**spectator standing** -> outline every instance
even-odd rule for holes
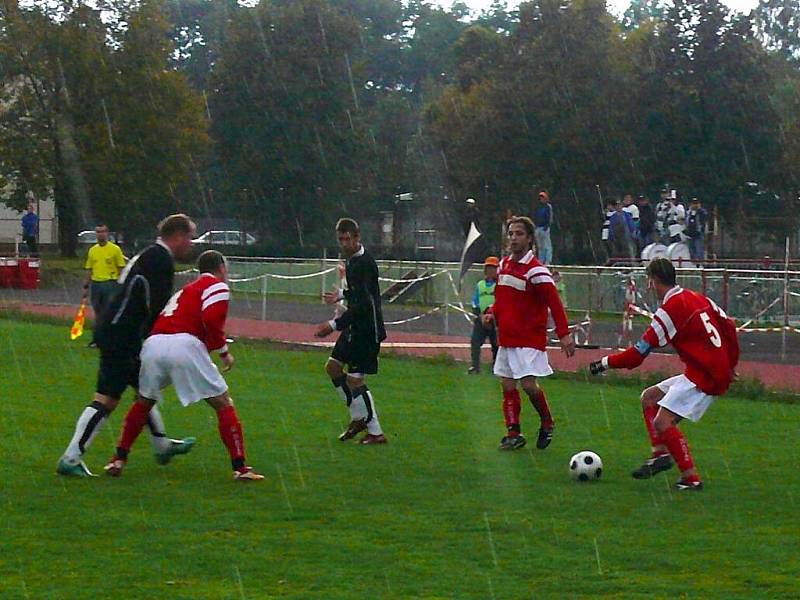
[[[671,192],[666,186],[660,193],[661,200],[656,208],[656,220],[655,235],[656,241],[663,243],[668,242],[669,238],[667,223],[671,205],[670,198]]]
[[[655,241],[655,234],[656,216],[648,197],[644,196],[638,196],[639,220],[639,233],[640,245],[643,248]]]
[[[670,207],[668,211],[667,221],[668,227],[668,235],[669,241],[673,243],[683,241],[683,234],[685,229],[686,215],[686,209],[677,197],[677,194],[673,193],[670,202]]]
[[[630,217],[632,218],[637,239],[639,238],[640,220],[640,212],[638,206],[636,205],[632,194],[626,193],[623,198],[623,210],[632,216]]]
[[[21,217],[22,233],[23,240],[27,246],[29,255],[38,256],[38,246],[37,241],[39,230],[39,218],[35,210],[35,206],[33,202],[29,202],[25,214]]]
[[[496,357],[498,349],[496,328],[493,322],[487,328],[482,322],[482,317],[494,303],[499,259],[494,256],[488,256],[484,264],[484,278],[476,284],[472,302],[472,308],[475,318],[471,340],[471,365],[468,374],[480,374],[480,361],[481,347],[488,336],[492,348],[493,362]]]
[[[701,261],[705,259],[705,250],[704,246],[706,226],[708,221],[708,212],[703,208],[699,199],[695,197],[691,201],[689,210],[686,217],[686,233],[691,257],[693,261]]]
[[[630,213],[624,211],[621,203],[616,200],[615,207],[615,212],[609,217],[609,241],[611,245],[611,256],[615,258],[632,259],[635,255],[635,230],[632,218]]]
[[[549,194],[545,191],[541,191],[538,196],[539,206],[534,210],[535,241],[537,257],[540,262],[545,265],[552,263],[552,244],[550,232],[553,220],[553,210],[549,200]]]
[[[601,232],[601,240],[606,251],[606,255],[610,258],[613,254],[610,239],[610,235],[609,231],[610,225],[610,219],[615,212],[616,201],[612,199],[608,199],[606,202],[605,217]]]

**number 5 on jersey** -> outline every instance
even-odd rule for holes
[[[714,346],[718,348],[722,347],[722,340],[720,334],[718,330],[712,322],[707,312],[701,312],[700,317],[709,335],[709,339]]]

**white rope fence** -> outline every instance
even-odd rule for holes
[[[400,325],[408,323],[419,320],[430,315],[440,311],[445,307],[442,306],[438,306],[426,312],[405,319],[393,321],[385,321],[383,325],[388,326]]]
[[[322,276],[337,270],[337,267],[332,267],[324,270],[312,273],[297,275],[286,275],[271,273],[266,273],[251,277],[237,278],[229,276],[228,281],[232,283],[240,283],[257,281],[269,278],[284,280],[299,280]],[[199,272],[194,268],[176,272],[176,275],[185,275]]]
[[[449,274],[449,271],[445,270],[442,270],[437,272],[419,277],[406,279],[397,279],[385,277],[378,277],[378,280],[382,282],[393,283],[405,283],[409,284],[427,281],[444,274]]]
[[[755,332],[759,333],[772,332],[782,332],[784,331],[796,333],[800,333],[800,328],[788,326],[766,327],[747,327],[753,320],[751,319],[742,325],[737,327],[737,331],[746,333]],[[634,305],[630,305],[628,309],[638,314],[649,318],[653,318],[653,313],[640,308]]]

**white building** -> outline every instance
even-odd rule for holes
[[[43,245],[58,244],[58,222],[54,200],[41,200],[34,203],[38,205],[37,213],[39,217],[39,243]],[[21,240],[22,232],[21,219],[24,213],[11,208],[0,202],[0,244],[7,245]]]

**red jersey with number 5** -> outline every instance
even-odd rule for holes
[[[225,346],[226,340],[224,330],[229,304],[230,292],[227,284],[209,273],[205,273],[172,296],[158,318],[150,335],[186,333],[193,335],[202,341],[209,351],[218,350]]]
[[[661,347],[670,342],[686,366],[685,375],[703,392],[716,396],[724,394],[730,386],[739,357],[739,348],[735,323],[710,299],[696,292],[676,286],[667,292],[661,306],[656,312],[643,338],[651,347]]]

